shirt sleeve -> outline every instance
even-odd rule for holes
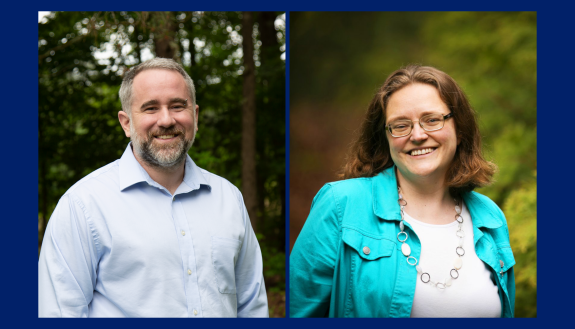
[[[235,267],[235,274],[237,297],[237,316],[241,318],[252,317],[269,317],[268,303],[267,298],[263,274],[263,265],[260,246],[259,245],[252,227],[249,216],[241,195],[238,191],[242,214],[246,229],[241,249]]]
[[[47,226],[42,245],[38,266],[38,311],[39,317],[87,317],[89,312],[89,305],[93,296],[93,292],[96,281],[96,268],[97,264],[94,239],[86,218],[85,209],[79,201],[74,199],[70,194],[66,194],[60,200],[53,213]]]
[[[334,278],[334,271],[339,247],[340,235],[340,226],[337,213],[338,205],[333,194],[333,186],[325,185],[318,193],[313,201],[311,210],[302,230],[295,243],[290,258],[290,317],[328,317],[329,306]]]

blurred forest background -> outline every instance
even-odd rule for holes
[[[536,12],[530,12],[347,12],[295,12],[290,14],[290,247],[292,247],[308,215],[313,197],[325,183],[337,180],[337,174],[343,166],[348,149],[355,136],[372,97],[390,73],[407,64],[416,63],[437,67],[452,76],[464,90],[478,115],[486,158],[496,163],[499,168],[494,185],[477,190],[496,202],[506,215],[516,262],[516,317],[536,317],[537,281],[537,160],[537,126],[536,95],[537,91]]]
[[[195,82],[199,112],[199,129],[194,145],[189,152],[197,165],[225,178],[240,188],[261,247],[264,261],[264,272],[271,317],[285,317],[285,14],[276,12],[52,12],[39,19],[38,41],[39,61],[39,205],[38,228],[40,248],[47,223],[59,199],[75,182],[96,169],[120,158],[128,143],[118,121],[117,114],[121,107],[118,95],[123,73],[133,66],[153,57],[172,58],[181,63]]]

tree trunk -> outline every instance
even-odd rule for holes
[[[244,62],[243,81],[242,127],[242,190],[246,207],[253,227],[256,232],[258,224],[257,209],[256,160],[256,118],[255,95],[255,65],[253,57],[254,53],[254,49],[252,36],[253,28],[253,12],[242,12],[243,62]]]
[[[156,57],[167,58],[173,59],[179,61],[176,57],[179,49],[178,44],[175,42],[176,34],[178,30],[178,26],[175,20],[175,15],[171,12],[153,12],[151,15],[152,19],[154,38],[154,42]]]
[[[273,49],[279,53],[278,42],[276,34],[275,25],[275,20],[278,15],[274,12],[260,12],[258,19],[259,27],[259,31],[261,36],[262,48]]]

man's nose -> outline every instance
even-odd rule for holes
[[[172,114],[167,107],[162,107],[158,113],[158,116],[157,125],[163,127],[169,127],[174,126],[176,122],[172,115]]]

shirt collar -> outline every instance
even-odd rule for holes
[[[387,220],[401,220],[400,208],[397,201],[399,197],[397,189],[397,183],[395,165],[381,172],[373,178],[373,206],[374,214],[380,218]],[[491,229],[495,229],[501,227],[503,223],[494,206],[485,202],[484,197],[480,197],[478,193],[472,192],[463,193],[462,197],[470,213],[473,220],[473,225],[477,227],[485,227]]]
[[[134,156],[130,142],[127,147],[122,156],[119,163],[120,186],[120,190],[123,190],[131,186],[141,182],[146,182],[150,185],[160,188],[159,184],[154,181],[140,164]],[[189,192],[201,188],[202,184],[211,190],[211,186],[205,176],[200,169],[188,155],[186,155],[185,171],[184,174],[183,182],[177,190],[176,194]]]

